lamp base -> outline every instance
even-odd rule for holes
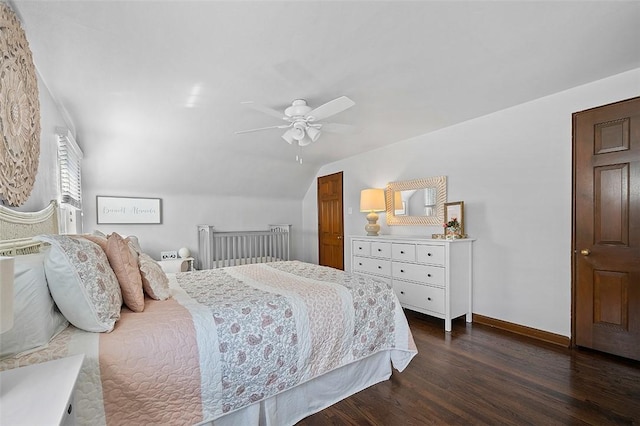
[[[379,217],[377,213],[373,212],[371,212],[366,216],[368,223],[365,227],[365,229],[367,232],[367,236],[378,236],[380,229],[380,225],[376,223]]]

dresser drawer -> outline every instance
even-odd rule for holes
[[[391,259],[391,243],[385,242],[371,242],[371,257],[378,257],[387,259]]]
[[[414,262],[416,261],[416,248],[415,244],[404,244],[392,243],[392,259],[395,260]]]
[[[358,256],[354,256],[354,261],[352,267],[354,272],[360,272],[379,275],[387,276],[391,276],[391,263],[389,260],[370,258],[362,257]]]
[[[443,267],[405,263],[399,262],[393,262],[392,267],[392,275],[394,279],[398,279],[414,281],[422,283],[434,285],[442,287],[445,283],[445,275]]]
[[[404,306],[414,307],[440,314],[445,314],[445,296],[444,289],[438,288],[412,283],[402,281],[394,280],[394,290],[401,304]]]
[[[418,244],[416,247],[416,261],[421,263],[425,263],[437,265],[445,265],[445,247],[437,245],[426,245]]]
[[[371,243],[367,241],[362,241],[356,240],[352,242],[352,254],[356,256],[358,255],[363,256],[370,256],[371,254]]]

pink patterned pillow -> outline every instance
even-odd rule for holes
[[[107,332],[112,330],[116,322],[120,317],[122,298],[120,287],[116,277],[103,250],[95,243],[86,239],[60,235],[41,235],[35,239],[52,244],[45,260],[45,272],[51,294],[60,310],[70,323],[81,329],[93,332]]]
[[[138,265],[138,254],[129,247],[128,241],[124,239],[118,234],[114,232],[107,237],[107,247],[106,254],[110,264],[119,282],[124,302],[128,308],[135,312],[142,312],[144,309],[144,300],[143,285],[140,271]]]
[[[140,253],[139,258],[139,264],[144,290],[149,297],[158,300],[167,300],[170,296],[169,281],[167,276],[158,263],[145,253]]]

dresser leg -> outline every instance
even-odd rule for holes
[[[447,332],[451,332],[452,328],[452,321],[449,317],[448,319],[445,319],[445,331]]]

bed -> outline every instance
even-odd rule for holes
[[[211,225],[198,225],[198,269],[207,269],[255,263],[263,263],[286,260],[290,260],[290,238],[291,224],[273,224],[268,226],[268,230],[254,231],[218,231]]]
[[[68,299],[101,286],[75,282],[91,274],[110,274],[105,265],[104,250],[94,237],[57,235],[50,229],[35,240],[50,243],[37,254],[33,247],[40,245],[23,234],[0,243],[5,249],[19,238],[21,247],[32,245],[20,255],[13,244],[17,271],[40,271],[52,296],[47,312],[48,337],[45,342],[20,354],[6,355],[0,360],[0,371],[78,354],[85,356],[77,387],[75,407],[78,424],[105,425],[136,424],[284,425],[291,424],[369,386],[389,378],[393,368],[402,371],[417,352],[405,317],[397,299],[387,284],[333,269],[296,261],[258,263],[166,275],[166,286],[145,287],[143,310],[131,301],[131,290],[120,284],[120,300],[115,294],[93,296],[101,304],[93,309],[100,314],[79,319],[68,309],[76,309],[84,301],[70,301],[60,296],[58,273],[76,258],[91,264],[90,268],[80,267],[65,280],[87,288],[65,293]],[[0,221],[15,232],[16,213],[0,207]],[[34,326],[34,309],[29,308],[30,318],[26,321],[16,313],[16,327]],[[118,313],[104,313],[102,305],[117,305]],[[146,270],[142,252],[138,260],[143,281]],[[112,233],[108,238],[118,241],[127,239]],[[58,220],[50,213],[46,220]],[[123,271],[114,265],[111,272]],[[126,243],[132,251],[131,240]]]

